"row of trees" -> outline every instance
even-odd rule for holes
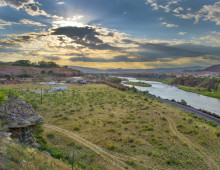
[[[198,78],[191,76],[182,76],[184,77],[180,77],[173,79],[173,80],[171,84],[176,85],[180,85],[194,87],[202,87],[208,89],[210,92],[212,89],[216,91],[217,89],[218,91],[218,87],[220,83],[220,79],[218,78]]]
[[[12,65],[17,66],[30,66],[34,67],[47,68],[54,68],[59,67],[59,65],[52,61],[47,61],[49,62],[45,61],[33,62],[33,63],[29,60],[17,60],[19,61],[15,61]]]

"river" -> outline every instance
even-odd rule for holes
[[[151,94],[158,96],[164,99],[168,99],[172,100],[173,99],[176,101],[181,101],[182,99],[186,101],[188,105],[189,105],[197,109],[201,109],[206,110],[215,114],[220,115],[220,99],[213,98],[198,94],[184,91],[174,86],[168,85],[161,82],[150,81],[138,80],[136,78],[132,78],[124,77],[130,81],[135,82],[144,82],[148,83],[152,85],[152,87],[145,87],[135,86],[138,90],[142,91],[146,91],[146,90]],[[127,86],[131,86],[132,85],[123,84]]]

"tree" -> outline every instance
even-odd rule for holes
[[[187,102],[186,101],[182,99],[180,103],[183,105],[187,105]]]
[[[47,62],[45,61],[39,61],[38,64],[39,67],[44,68],[54,68],[59,67],[59,65],[52,61]]]
[[[41,74],[45,74],[47,72],[45,70],[41,70]]]
[[[12,65],[17,66],[31,66],[31,64],[30,60],[19,60],[15,61]]]

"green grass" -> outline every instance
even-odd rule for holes
[[[31,91],[31,89],[52,88],[50,86],[27,84],[25,85],[10,85],[3,88],[16,89],[19,94],[33,105],[37,113],[42,115],[48,124],[52,124],[77,134],[82,137],[103,148],[113,154],[120,154],[126,164],[137,169],[145,169],[144,165],[152,169],[208,169],[207,165],[203,160],[202,156],[190,148],[185,142],[181,140],[177,134],[172,132],[170,128],[169,119],[174,120],[177,131],[186,137],[219,164],[220,148],[220,142],[219,138],[220,126],[215,127],[181,110],[166,104],[161,103],[156,100],[128,91],[122,91],[100,84],[91,84],[79,86],[75,85],[67,87],[71,90],[52,93],[43,93],[43,104],[40,104],[40,94]],[[89,149],[68,138],[67,136],[51,130],[45,129],[44,135],[46,139],[48,134],[54,134],[54,138],[48,138],[48,143],[53,147],[60,149],[67,155],[71,153],[73,149],[79,152],[77,162],[80,167],[93,167],[96,165],[102,169],[106,169],[110,168],[102,158],[94,153]]]
[[[219,87],[217,91],[209,91],[205,88],[199,87],[190,87],[178,85],[177,87],[185,91],[190,92],[196,93],[211,97],[215,98],[220,99],[220,89]]]
[[[142,82],[136,82],[126,81],[128,82],[124,82],[124,84],[127,84],[136,86],[147,87],[151,87],[152,85],[148,83]]]

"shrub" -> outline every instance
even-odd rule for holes
[[[161,120],[166,121],[167,119],[165,117],[161,117]]]
[[[179,124],[175,127],[177,127],[179,129],[185,127],[183,125]]]
[[[72,141],[68,143],[67,146],[75,146],[75,142],[73,141]]]
[[[134,167],[136,166],[135,162],[132,160],[127,160],[126,163],[127,164]]]
[[[78,126],[74,126],[73,130],[75,131],[79,131],[80,129],[80,127]]]
[[[216,132],[216,136],[219,137],[220,137],[220,131],[218,132]]]
[[[142,131],[153,131],[155,129],[153,128],[155,127],[146,125],[142,127],[141,130]]]
[[[47,138],[52,139],[56,138],[54,137],[56,136],[52,133],[48,133],[50,134],[47,134]]]
[[[115,129],[111,128],[104,131],[105,132],[110,132],[115,133],[116,132]]]
[[[107,149],[111,150],[115,150],[116,148],[117,147],[113,144],[111,144],[107,146]]]
[[[171,164],[175,164],[176,165],[180,163],[179,161],[172,158],[170,159],[169,159],[165,162],[170,165]]]
[[[180,103],[183,105],[187,105],[187,102],[186,101],[182,99]]]

